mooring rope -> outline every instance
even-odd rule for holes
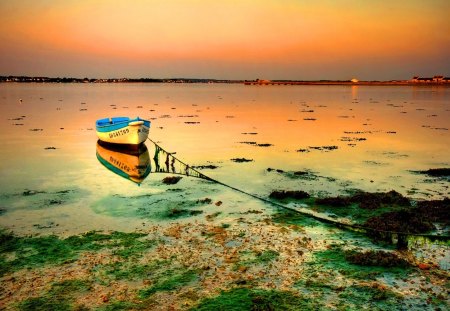
[[[185,175],[192,176],[205,179],[256,199],[274,206],[312,218],[321,222],[333,225],[337,227],[355,232],[364,232],[377,233],[389,235],[395,235],[398,237],[403,237],[410,236],[427,238],[431,240],[448,241],[450,240],[450,236],[444,235],[423,234],[402,232],[395,231],[381,230],[368,227],[356,224],[349,223],[345,223],[329,218],[327,218],[290,207],[246,191],[212,178],[204,174],[180,160],[171,153],[166,151],[155,142],[149,138],[147,138],[150,142],[154,144],[157,149],[157,154],[159,150],[164,152],[178,162],[185,166]],[[158,156],[155,153],[155,158]],[[192,174],[193,171],[196,174]]]

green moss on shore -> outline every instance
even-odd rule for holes
[[[43,295],[38,297],[29,298],[18,304],[18,309],[23,311],[40,310],[53,310],[57,311],[64,310],[87,310],[87,307],[73,305],[73,302],[77,296],[88,291],[91,287],[90,283],[84,280],[72,279],[53,284],[50,290]]]
[[[101,249],[111,249],[114,254],[123,257],[131,257],[136,256],[149,249],[155,245],[155,241],[142,239],[147,235],[142,233],[131,233],[113,232],[109,234],[92,231],[82,235],[72,236],[65,239],[58,238],[57,236],[25,237],[18,237],[12,234],[0,231],[0,276],[24,268],[32,268],[52,264],[61,264],[75,260],[82,251],[97,251]]]
[[[396,275],[404,276],[412,272],[411,266],[404,260],[389,252],[379,251],[364,252],[352,251],[346,251],[338,246],[332,246],[328,249],[314,253],[315,261],[309,263],[307,264],[315,266],[319,265],[331,271],[336,272],[351,278],[365,280],[375,279],[378,276],[385,273]]]
[[[263,290],[244,288],[237,288],[221,292],[218,296],[202,300],[199,304],[191,309],[191,311],[205,311],[209,310],[224,311],[234,311],[251,310],[259,311],[296,310],[318,310],[322,307],[324,307],[320,301],[315,300],[303,297],[297,294],[287,291]]]
[[[167,270],[155,280],[154,284],[150,287],[139,291],[139,297],[142,299],[148,298],[153,294],[160,291],[171,291],[182,287],[194,281],[198,278],[197,272],[193,270],[188,270],[180,272],[173,270]]]

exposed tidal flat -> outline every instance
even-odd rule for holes
[[[241,85],[93,84],[22,84],[0,84],[0,174],[0,274],[0,307],[9,310],[422,310],[445,310],[449,308],[450,257],[448,239],[430,239],[421,235],[441,237],[449,234],[449,147],[450,93],[449,88],[384,86],[304,86],[250,87]],[[135,157],[151,167],[150,174],[137,184],[110,171],[97,158],[103,151],[106,159],[120,159],[114,150],[100,150],[95,133],[94,120],[110,116],[138,116],[153,120],[147,148]],[[405,233],[404,242],[398,244],[399,236],[349,230],[334,225],[333,221],[376,230]],[[187,171],[184,163],[212,179],[180,174]],[[125,156],[122,164],[133,163],[134,158]],[[226,187],[224,183],[254,196]]]

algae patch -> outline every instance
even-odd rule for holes
[[[56,236],[24,237],[18,237],[12,234],[0,232],[0,276],[24,268],[32,268],[50,264],[60,264],[75,260],[81,252],[88,251],[97,251],[101,249],[110,249],[113,254],[123,257],[132,257],[141,253],[151,248],[155,245],[155,241],[143,239],[147,234],[139,233],[131,233],[113,232],[109,234],[92,231],[82,235],[69,237],[65,239],[61,239]]]
[[[300,295],[287,291],[265,290],[242,288],[236,288],[228,291],[222,291],[217,297],[207,298],[203,300],[196,306],[189,310],[194,311],[221,310],[233,311],[252,310],[319,310],[317,309],[324,306],[321,303],[315,300],[302,297]]]
[[[66,280],[52,285],[51,289],[42,296],[29,298],[23,301],[18,304],[18,309],[23,311],[40,310],[86,310],[89,309],[83,306],[74,306],[73,303],[77,296],[90,290],[91,284],[84,280],[75,279],[71,280]]]
[[[160,291],[171,291],[182,287],[194,281],[198,278],[197,272],[193,270],[188,270],[180,272],[175,272],[175,270],[167,270],[155,280],[154,284],[150,287],[139,291],[139,297],[144,299],[149,297],[153,294]]]

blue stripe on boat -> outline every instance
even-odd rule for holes
[[[108,132],[118,130],[127,126],[128,126],[129,122],[138,121],[144,121],[144,125],[148,127],[150,127],[150,121],[141,119],[139,117],[134,119],[131,119],[127,117],[114,117],[116,118],[111,118],[111,123],[109,118],[100,119],[96,121],[96,130],[99,132]]]
[[[107,168],[118,175],[125,178],[126,179],[130,180],[130,176],[123,171],[116,167],[111,164],[104,159],[97,153],[96,152],[97,158],[100,162],[102,164]]]
[[[97,158],[101,164],[103,164],[106,168],[120,176],[126,179],[134,182],[138,184],[141,182],[137,182],[130,178],[130,175],[126,173],[110,163],[106,160],[101,157],[98,152],[96,154]],[[146,170],[142,176],[139,177],[143,180],[151,173],[151,166],[150,162],[146,169]]]

